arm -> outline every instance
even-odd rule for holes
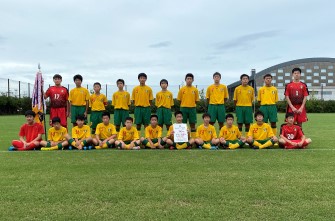
[[[292,104],[290,100],[289,96],[285,96],[285,98],[289,106],[292,110],[295,114],[297,111],[297,110]]]
[[[86,100],[85,112],[84,113],[85,119],[87,116],[89,105],[89,100]]]
[[[296,111],[299,113],[301,113],[305,106],[307,100],[307,96],[305,96],[302,103],[301,107]]]

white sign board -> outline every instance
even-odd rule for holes
[[[178,143],[181,142],[188,142],[188,137],[187,124],[173,124],[174,138],[174,142]]]

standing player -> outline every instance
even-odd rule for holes
[[[269,121],[274,134],[275,136],[277,133],[276,122],[278,121],[277,114],[277,108],[276,104],[278,101],[278,92],[276,87],[272,86],[271,82],[272,80],[272,76],[271,74],[267,74],[263,76],[263,77],[265,85],[259,89],[257,99],[260,104],[260,109],[264,114],[264,119],[263,121],[267,123]]]
[[[281,132],[279,142],[282,147],[283,145],[285,149],[287,149],[306,148],[312,141],[310,138],[306,138],[302,131],[301,127],[296,125],[294,125],[294,113],[286,113],[286,124],[282,125],[281,130]]]
[[[249,75],[245,74],[240,75],[241,85],[235,88],[234,95],[234,101],[236,108],[236,114],[238,127],[241,132],[242,130],[243,124],[245,124],[245,130],[246,134],[249,131],[250,125],[253,121],[253,117],[252,104],[254,97],[254,88],[248,85],[249,81]]]
[[[87,89],[81,86],[83,79],[84,78],[80,75],[74,75],[73,79],[76,85],[76,87],[71,90],[70,89],[70,94],[68,99],[69,101],[69,106],[71,119],[71,123],[73,123],[73,126],[76,126],[76,117],[79,115],[83,115],[85,119],[85,123],[87,123],[87,115],[89,104],[90,93]]]
[[[63,127],[67,128],[67,116],[69,116],[69,110],[70,110],[68,102],[69,92],[68,94],[68,89],[62,86],[61,85],[62,80],[62,76],[58,74],[53,75],[53,80],[55,84],[54,86],[49,87],[44,95],[44,99],[50,98],[50,125],[52,125],[52,119],[55,117],[59,117],[61,121],[60,123]]]
[[[114,124],[116,128],[116,131],[119,132],[120,130],[121,122],[124,127],[125,119],[130,116],[129,115],[129,111],[130,99],[130,93],[124,90],[124,85],[125,83],[123,79],[118,79],[116,82],[118,89],[118,91],[113,94],[112,99],[112,106],[114,106]]]
[[[150,122],[151,110],[151,103],[153,99],[153,94],[152,90],[149,86],[145,85],[145,83],[147,79],[147,75],[145,73],[141,73],[138,75],[138,79],[140,83],[140,85],[135,87],[132,92],[132,96],[131,98],[135,106],[134,113],[135,123],[137,126],[137,130],[140,131],[141,127],[142,123],[146,128]]]
[[[294,114],[294,121],[300,126],[302,126],[302,123],[307,121],[307,117],[306,110],[305,106],[309,92],[306,84],[300,81],[301,75],[301,69],[299,68],[294,68],[292,71],[293,78],[292,82],[286,85],[284,94],[288,104],[287,106],[286,113],[293,112]]]
[[[164,124],[166,125],[166,129],[168,130],[172,123],[171,118],[172,120],[172,115],[171,108],[174,104],[173,98],[173,94],[169,91],[167,89],[168,85],[168,81],[166,79],[162,79],[160,82],[160,87],[161,85],[162,90],[156,94],[155,105],[156,103],[157,109],[158,120],[158,124],[162,129]]]
[[[93,135],[95,132],[96,128],[98,124],[102,122],[102,113],[106,110],[105,106],[106,107],[108,102],[106,97],[104,94],[100,93],[101,89],[101,85],[99,82],[95,82],[93,86],[94,90],[94,94],[91,95],[90,98],[91,113],[90,118],[92,133]]]
[[[196,137],[196,125],[197,121],[196,108],[196,103],[199,102],[199,93],[197,88],[192,85],[193,81],[194,81],[194,77],[192,73],[188,73],[185,77],[186,84],[187,85],[179,89],[177,100],[181,101],[180,106],[180,110],[182,113],[183,119],[182,123],[187,123],[188,120],[191,130],[191,137],[194,138]]]
[[[224,103],[227,102],[229,96],[227,86],[223,84],[220,84],[221,76],[220,72],[215,72],[213,75],[214,83],[207,88],[206,95],[208,106],[208,113],[209,113],[211,117],[210,122],[211,125],[214,125],[217,119],[220,129],[224,124],[225,114],[225,107]]]

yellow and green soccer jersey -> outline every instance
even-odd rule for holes
[[[265,123],[261,124],[263,125],[258,125],[257,123],[253,123],[250,128],[248,133],[248,137],[252,137],[255,140],[264,140],[269,138],[275,135],[274,134],[272,130],[272,129],[269,124]]]
[[[214,138],[217,138],[217,134],[214,126],[212,125],[208,125],[207,127],[203,124],[199,126],[198,125],[196,132],[196,136],[197,138],[201,138],[204,141],[210,141]]]
[[[206,98],[209,99],[209,104],[224,104],[224,99],[229,97],[227,86],[222,84],[217,85],[213,84],[207,88],[206,94]]]
[[[169,91],[161,91],[156,94],[155,104],[158,108],[160,107],[164,107],[170,109],[172,108],[170,107],[174,105],[173,97],[173,94]]]
[[[57,130],[53,127],[51,127],[48,131],[48,141],[55,141],[53,142],[64,141],[65,139],[65,135],[67,134],[67,130],[66,128],[61,126],[59,130]]]
[[[143,86],[139,85],[134,88],[132,92],[132,97],[130,98],[134,101],[134,105],[137,106],[147,107],[150,106],[150,101],[153,100],[153,94],[152,89],[148,86],[147,85]]]
[[[105,106],[106,106],[108,102],[106,96],[103,94],[95,95],[97,94],[92,94],[90,97],[90,106],[92,111],[102,111],[106,110]]]
[[[162,136],[162,128],[159,126],[158,125],[154,128],[150,125],[145,128],[145,138],[155,139],[163,137]]]
[[[234,93],[234,101],[238,101],[236,102],[236,106],[252,106],[252,104],[254,97],[254,91],[253,87],[249,86],[250,85],[245,86],[239,85],[241,86],[236,87]]]
[[[262,86],[258,91],[258,95],[257,99],[260,103],[260,105],[273,105],[277,103],[278,99],[278,93],[277,88],[273,86],[268,87],[266,86]]]
[[[112,135],[116,135],[117,133],[116,129],[114,125],[110,123],[107,125],[106,125],[103,123],[99,123],[96,128],[95,134],[100,136],[98,137],[101,139],[105,139],[111,137]]]
[[[193,86],[185,86],[181,88],[180,89],[178,93],[177,100],[181,101],[180,107],[196,107],[196,102],[200,101],[199,100],[199,93],[197,88]]]
[[[112,106],[114,106],[114,109],[118,109],[129,110],[129,106],[131,103],[130,99],[130,95],[129,92],[125,91],[118,91],[114,93],[112,97]]]
[[[221,137],[225,139],[226,140],[236,140],[240,138],[242,134],[241,133],[236,125],[232,125],[232,127],[228,128],[226,125],[222,127],[220,131],[219,137],[221,138]]]
[[[70,101],[71,105],[80,106],[84,106],[86,105],[86,101],[89,101],[90,97],[90,93],[89,92],[86,88],[82,87],[78,88],[77,87],[72,89],[71,88],[68,100]]]
[[[133,127],[129,130],[128,131],[126,127],[122,127],[120,131],[118,136],[118,140],[126,141],[130,141],[137,140],[139,139],[139,135],[138,130],[134,127]]]
[[[91,130],[89,126],[88,125],[84,125],[80,128],[77,126],[73,127],[72,130],[72,138],[81,139],[85,139],[91,137],[91,132],[90,132]]]

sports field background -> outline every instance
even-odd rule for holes
[[[180,151],[158,150],[125,151],[117,150],[63,151],[48,151],[12,152],[6,151],[12,139],[17,139],[19,128],[25,121],[24,116],[1,116],[0,139],[1,146],[0,157],[0,201],[1,205],[0,220],[335,220],[335,129],[335,114],[309,114],[309,122],[304,125],[305,135],[312,138],[313,142],[306,150],[284,150],[280,149],[260,150],[245,149],[212,151],[208,150],[184,150]],[[283,114],[279,114],[279,120],[283,120]],[[198,123],[202,122],[200,114]]]

